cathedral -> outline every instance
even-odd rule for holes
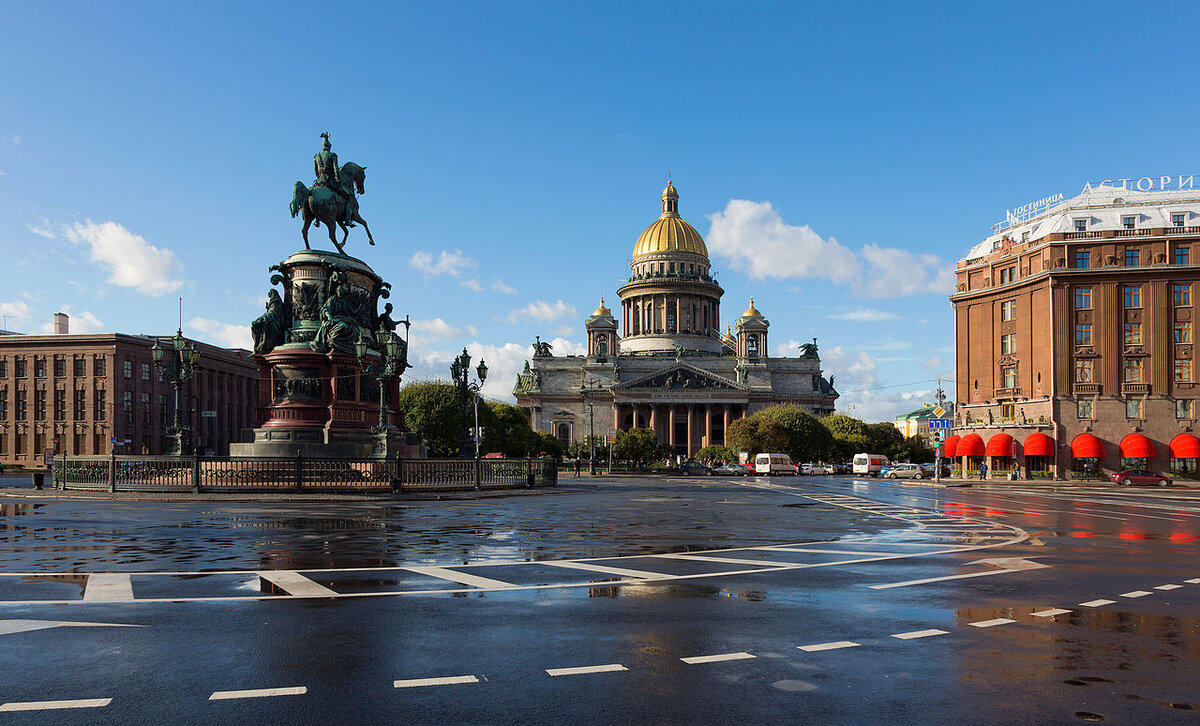
[[[710,274],[711,265],[705,242],[697,230],[680,217],[677,191],[669,181],[661,196],[662,212],[636,239],[628,280],[619,290],[619,320],[602,300],[586,321],[587,355],[556,356],[548,343],[535,342],[533,357],[518,376],[513,392],[535,430],[550,431],[564,444],[591,436],[605,437],[630,428],[650,428],[680,455],[690,456],[704,446],[724,443],[729,422],[776,403],[795,403],[818,417],[833,412],[838,393],[833,389],[833,377],[822,376],[816,342],[803,344],[797,357],[771,357],[768,345],[769,322],[751,301],[731,330],[720,331],[720,303],[724,290]]]

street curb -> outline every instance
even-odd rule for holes
[[[464,491],[363,494],[317,493],[310,494],[281,492],[238,493],[146,492],[112,492],[83,490],[29,489],[0,489],[0,499],[67,501],[160,502],[264,502],[295,503],[328,502],[366,502],[381,503],[415,501],[442,501],[484,499],[518,496],[535,496],[545,494],[568,494],[594,490],[594,487],[560,486],[552,487],[522,488],[475,491],[471,490]]]

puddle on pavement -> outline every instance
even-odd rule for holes
[[[251,573],[234,574],[155,575],[132,575],[131,586],[136,599],[179,599],[225,597],[244,597],[262,594],[274,595],[286,593],[273,593],[260,591],[259,578]]]
[[[0,578],[0,601],[35,600],[81,600],[87,580],[87,575],[79,574],[66,574],[64,575],[34,575]]]

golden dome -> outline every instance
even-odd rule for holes
[[[604,300],[601,295],[599,307],[592,313],[592,316],[611,316],[611,312],[604,304]]]
[[[678,211],[678,195],[670,180],[662,193],[662,212],[659,219],[648,226],[640,235],[635,245],[634,258],[644,255],[668,252],[686,252],[708,257],[707,249],[702,237],[696,229],[680,218]]]
[[[745,312],[743,313],[742,317],[763,317],[761,313],[755,308],[753,298],[751,295],[749,306]]]

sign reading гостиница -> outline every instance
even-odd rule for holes
[[[1086,181],[1081,192],[1086,193],[1098,187],[1107,185],[1114,188],[1144,192],[1157,191],[1186,191],[1195,189],[1195,174],[1183,175],[1173,175],[1147,176],[1136,178],[1105,179],[1096,182]],[[1004,221],[993,225],[993,231],[998,231],[1006,227],[1012,226],[1037,216],[1064,201],[1064,194],[1057,193],[1008,210]]]

